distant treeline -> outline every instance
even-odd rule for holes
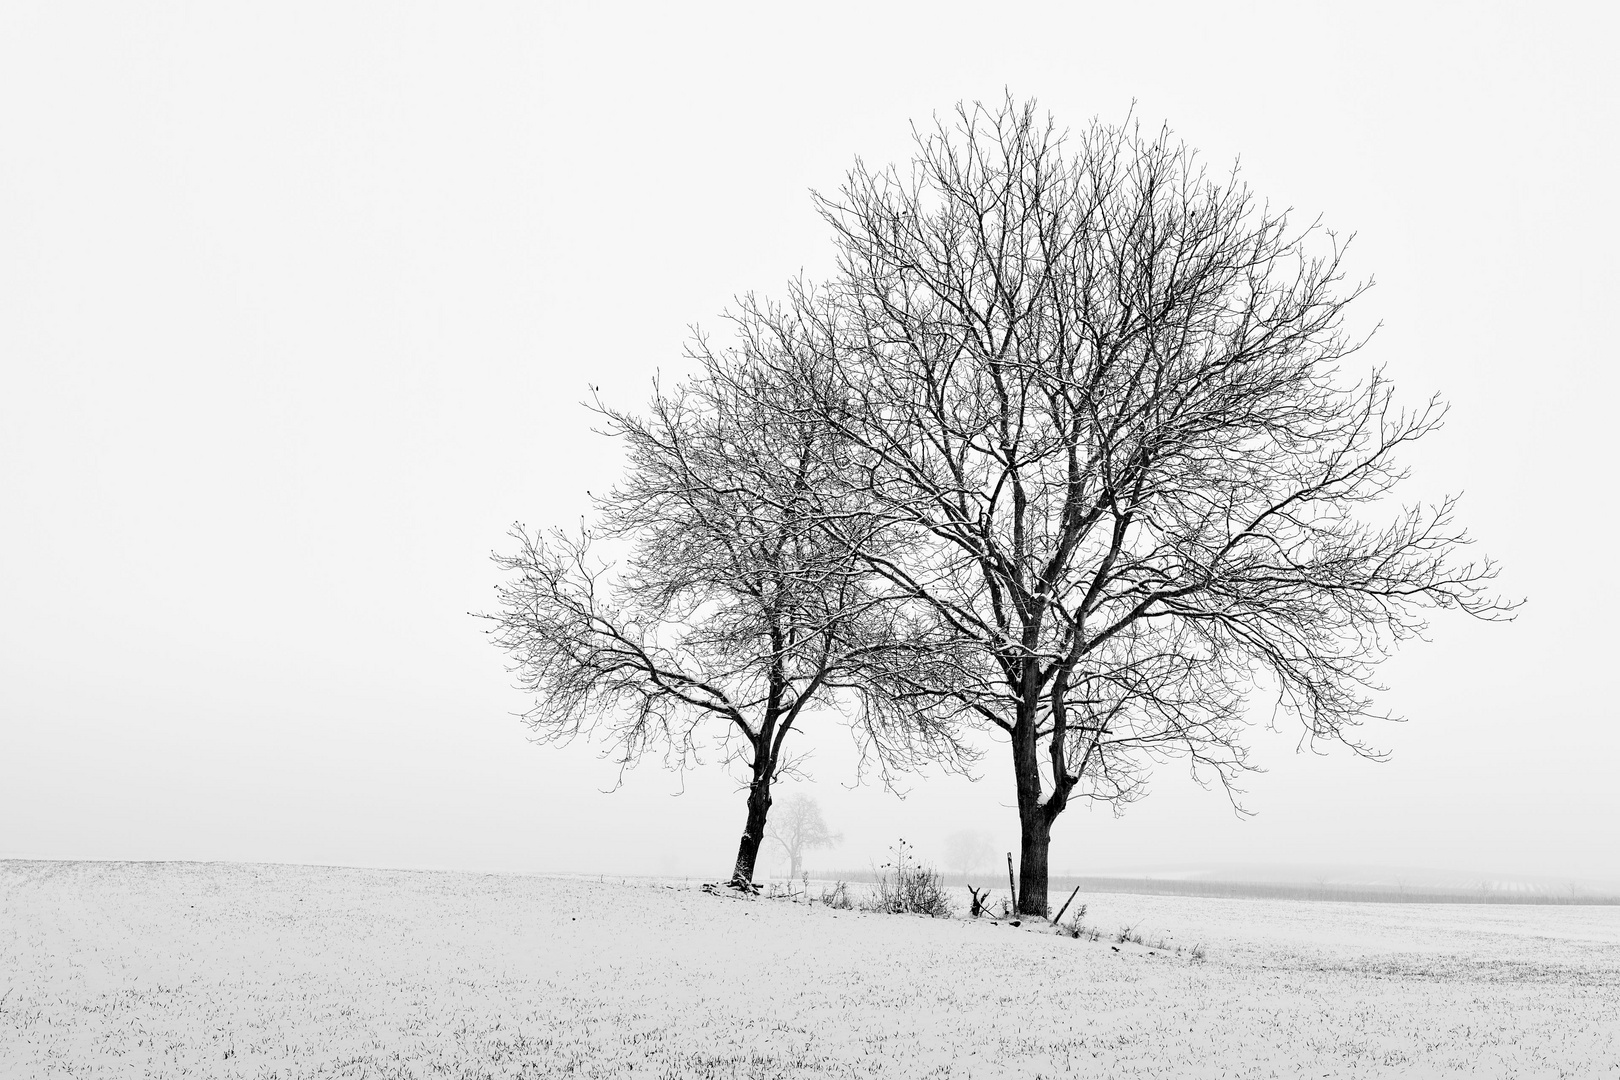
[[[1551,905],[1620,905],[1620,895],[1580,891],[1514,890],[1486,886],[1466,887],[1364,883],[1296,883],[1232,881],[1136,877],[1053,877],[1050,882],[1049,895],[1067,894],[1077,886],[1084,893],[1117,893],[1222,898],[1271,899],[1336,902],[1516,904]],[[987,886],[1004,896],[1008,885],[1004,874],[942,875],[947,886]],[[819,880],[875,881],[871,868],[861,870],[812,872],[810,876]]]

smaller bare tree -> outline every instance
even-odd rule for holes
[[[768,836],[783,848],[790,861],[790,878],[799,878],[804,855],[808,850],[836,845],[843,838],[829,830],[816,799],[803,794],[793,794],[782,799],[770,821]]]
[[[995,855],[994,845],[990,835],[982,830],[961,830],[951,834],[946,838],[945,847],[946,864],[965,877],[980,868]]]
[[[492,641],[510,656],[515,682],[535,700],[523,717],[539,741],[563,745],[582,734],[605,729],[626,768],[656,748],[676,770],[696,764],[706,743],[746,775],[746,817],[731,875],[734,887],[750,888],[772,801],[771,786],[795,764],[787,739],[811,711],[847,709],[863,749],[885,772],[926,762],[967,760],[951,721],[918,723],[878,678],[849,685],[855,666],[914,673],[936,662],[897,613],[873,597],[868,573],[851,560],[847,543],[807,514],[806,491],[832,489],[844,465],[832,430],[780,399],[766,412],[758,404],[784,392],[756,363],[708,350],[700,340],[695,354],[702,370],[670,392],[656,391],[648,416],[597,405],[605,433],[624,441],[629,462],[615,489],[596,498],[596,523],[578,533],[513,531],[517,551],[493,557],[509,578],[497,588],[499,610],[487,615]],[[596,542],[605,540],[620,558],[604,558]],[[861,515],[852,509],[845,519],[858,532]]]

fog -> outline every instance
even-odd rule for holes
[[[744,816],[736,780],[712,764],[679,777],[650,760],[622,774],[600,744],[535,747],[514,715],[527,707],[471,613],[492,604],[494,550],[511,524],[573,524],[620,466],[614,443],[591,432],[587,383],[618,405],[645,401],[655,372],[676,377],[691,323],[715,327],[733,295],[828,270],[830,245],[807,192],[835,188],[854,159],[903,161],[911,125],[964,99],[1031,96],[1075,128],[1094,116],[1168,124],[1216,166],[1238,157],[1257,192],[1355,237],[1351,266],[1378,283],[1352,310],[1408,402],[1439,391],[1454,408],[1446,429],[1412,455],[1408,499],[1464,491],[1462,520],[1503,569],[1501,592],[1530,601],[1510,626],[1444,617],[1384,669],[1386,706],[1410,720],[1369,729],[1389,763],[1298,751],[1298,731],[1258,713],[1246,821],[1172,762],[1126,814],[1071,809],[1055,826],[1054,872],[1233,863],[1372,864],[1595,881],[1620,880],[1620,726],[1612,692],[1615,366],[1607,316],[1620,287],[1612,196],[1620,90],[1609,50],[1617,17],[1602,6],[1318,9],[1156,4],[1150,17],[1113,5],[754,8],[447,5],[16,6],[0,25],[0,857],[263,860],[368,866],[725,875]],[[902,836],[936,859],[948,832],[977,827],[1012,848],[1017,825],[1005,748],[987,740],[979,778],[906,777],[904,799],[865,779],[836,714],[806,726],[811,792],[844,842],[810,865],[867,866]]]

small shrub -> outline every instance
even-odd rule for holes
[[[1088,905],[1082,902],[1077,909],[1073,910],[1066,921],[1059,925],[1059,930],[1076,939],[1089,936],[1090,940],[1095,940],[1097,932],[1083,925],[1083,919],[1088,909]]]
[[[1118,944],[1132,943],[1140,945],[1144,943],[1142,934],[1131,927],[1127,925],[1121,929],[1115,939]]]
[[[785,899],[796,902],[803,901],[808,902],[810,897],[808,873],[805,873],[800,881],[795,881],[791,878],[784,882],[778,883],[772,883],[770,897],[778,899]]]
[[[818,901],[826,906],[836,909],[843,910],[851,909],[853,905],[848,895],[846,885],[843,881],[839,881],[830,889],[824,886]]]
[[[899,914],[913,913],[939,917],[950,917],[952,908],[939,871],[918,861],[903,838],[892,851],[894,859],[881,867],[886,872],[879,876],[874,896],[862,904],[862,910]]]
[[[1204,947],[1200,944],[1194,944],[1191,948],[1189,954],[1192,960],[1202,962],[1206,957],[1206,952]]]

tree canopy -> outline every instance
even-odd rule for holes
[[[820,518],[840,503],[829,474],[841,467],[832,429],[796,412],[759,370],[728,356],[712,357],[703,370],[671,391],[657,388],[646,417],[597,404],[606,434],[624,442],[628,458],[621,483],[597,500],[595,522],[578,533],[513,530],[516,552],[494,556],[509,579],[497,588],[498,611],[490,615],[492,640],[510,656],[518,686],[534,698],[524,719],[542,741],[565,743],[583,733],[603,731],[617,746],[622,767],[655,750],[678,770],[695,764],[706,742],[747,773],[747,817],[731,879],[739,888],[750,885],[771,802],[771,786],[795,764],[788,738],[813,709],[848,707],[866,748],[885,770],[926,762],[962,760],[967,753],[947,717],[920,723],[896,706],[874,674],[891,665],[917,670],[929,664],[899,612],[872,594],[872,575]],[[822,493],[811,516],[808,492]],[[600,557],[605,541],[620,557]]]
[[[744,318],[771,328],[757,358],[849,448],[850,466],[832,479],[840,502],[859,492],[874,523],[869,544],[833,529],[855,559],[935,637],[943,662],[915,675],[907,689],[915,718],[975,720],[1008,740],[1022,832],[1021,911],[1045,913],[1050,827],[1074,797],[1123,802],[1138,796],[1153,762],[1177,754],[1228,787],[1250,766],[1243,740],[1250,695],[1263,687],[1306,733],[1375,756],[1358,729],[1373,714],[1374,667],[1398,644],[1422,632],[1429,609],[1453,609],[1491,620],[1511,611],[1485,590],[1497,569],[1489,559],[1465,561],[1455,499],[1406,507],[1390,522],[1362,516],[1405,476],[1399,452],[1439,428],[1446,410],[1438,399],[1404,409],[1382,369],[1348,377],[1345,365],[1366,342],[1346,334],[1344,312],[1368,287],[1344,277],[1344,239],[1263,204],[1233,170],[1216,176],[1168,133],[1093,123],[1070,137],[1029,103],[967,107],[918,134],[910,170],[854,168],[838,192],[816,198],[836,246],[837,272],[821,286],[795,285],[782,305],[749,300]]]
[[[521,539],[495,632],[537,703],[529,721],[551,737],[568,736],[609,712],[628,761],[656,742],[686,761],[699,723],[720,720],[751,771],[749,817],[733,878],[749,879],[785,737],[811,705],[840,701],[882,768],[936,759],[958,767],[973,756],[959,732],[977,726],[1007,744],[1022,836],[1018,910],[1045,914],[1052,825],[1075,798],[1121,805],[1141,796],[1153,766],[1173,756],[1238,799],[1255,696],[1299,721],[1304,737],[1379,756],[1360,731],[1376,715],[1376,666],[1440,609],[1497,620],[1513,610],[1487,590],[1498,569],[1489,558],[1468,559],[1455,499],[1383,509],[1405,473],[1401,452],[1440,428],[1447,408],[1438,398],[1403,406],[1383,368],[1351,366],[1368,340],[1346,330],[1346,311],[1369,287],[1345,273],[1346,238],[1264,203],[1233,168],[1214,173],[1169,132],[1093,122],[1070,134],[1028,102],[964,106],[916,133],[910,166],[874,169],[858,161],[837,191],[815,197],[832,239],[837,268],[824,283],[794,282],[780,300],[746,296],[730,315],[732,343],[693,342],[694,378],[655,400],[648,420],[602,410],[631,455],[624,483],[599,503],[598,533],[630,542],[634,554],[609,583],[586,555],[592,534]]]

